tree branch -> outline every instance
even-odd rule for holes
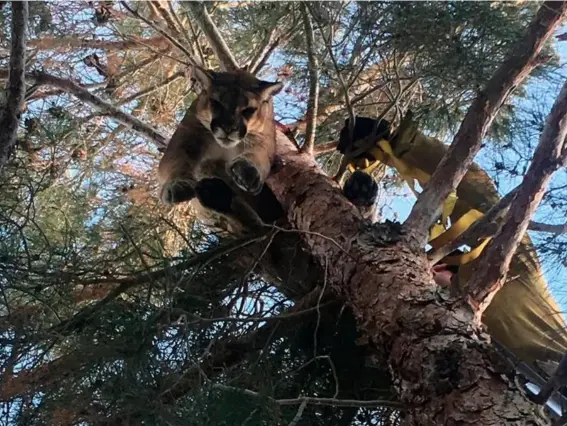
[[[207,38],[220,63],[221,69],[226,71],[239,69],[239,66],[237,62],[216,26],[207,11],[204,3],[198,2],[188,2],[184,4],[189,8],[194,18]]]
[[[523,38],[516,45],[509,57],[499,68],[473,102],[466,114],[455,138],[432,177],[419,197],[404,225],[407,236],[413,246],[422,247],[426,242],[429,229],[439,215],[442,203],[458,185],[466,173],[481,145],[482,140],[501,105],[510,94],[531,72],[539,63],[538,56],[545,44],[563,20],[567,6],[567,2],[546,1],[541,6]]]
[[[443,258],[464,244],[474,244],[478,239],[493,235],[498,231],[493,227],[498,225],[494,222],[500,217],[506,214],[511,203],[518,191],[518,187],[501,199],[498,203],[491,207],[483,217],[476,221],[458,237],[450,243],[430,253],[428,257],[431,263],[434,264],[438,262]]]
[[[270,398],[274,403],[281,406],[298,405],[305,404],[321,406],[348,407],[389,407],[401,409],[405,406],[396,401],[386,400],[362,400],[346,399],[330,398],[310,397],[305,396],[301,397],[288,399],[278,399]],[[239,388],[220,384],[216,384],[212,386],[221,390],[238,392],[251,397],[264,397],[258,393],[249,389]]]
[[[133,101],[149,94],[166,86],[167,86],[176,80],[185,75],[185,71],[178,71],[166,79],[161,82],[156,84],[130,96],[129,97],[119,101],[118,104],[120,106],[127,104]]]
[[[165,147],[167,142],[167,138],[152,127],[138,119],[96,96],[85,89],[75,82],[38,71],[39,72],[26,73],[26,79],[42,85],[47,85],[60,88],[66,92],[71,94],[80,100],[104,112],[109,117],[114,119],[143,136],[148,138],[161,148]],[[8,75],[8,71],[4,69],[0,69],[0,78],[4,78]]]
[[[308,66],[310,81],[310,86],[306,117],[307,121],[307,125],[304,144],[300,151],[313,155],[317,122],[319,91],[319,67],[317,58],[314,49],[314,36],[313,27],[310,14],[304,2],[301,2],[301,12],[304,25],[306,43],[307,47]]]
[[[107,51],[143,49],[149,46],[161,49],[165,48],[168,44],[167,39],[162,36],[147,39],[137,38],[132,35],[131,40],[112,41],[108,40],[88,39],[83,39],[75,37],[44,37],[40,39],[30,40],[27,46],[42,50],[54,49],[61,51],[76,49],[99,49]]]
[[[338,141],[334,141],[332,142],[331,142],[314,146],[314,155],[319,155],[328,153],[333,151],[336,150],[336,149],[338,145]]]
[[[28,19],[28,3],[25,1],[17,2],[12,0],[11,5],[12,9],[11,30],[11,42],[10,67],[8,71],[8,83],[6,92],[6,97],[4,105],[0,105],[0,173],[8,160],[11,151],[16,142],[18,126],[25,95],[25,67],[26,31]]]
[[[474,306],[479,308],[479,316],[489,304],[494,296],[504,283],[511,260],[528,226],[530,219],[543,197],[546,186],[554,172],[565,163],[564,151],[565,141],[567,134],[567,81],[555,102],[548,117],[530,166],[520,186],[517,194],[511,203],[510,210],[502,227],[484,251],[483,258],[475,268],[472,279],[469,283],[469,299]]]
[[[156,25],[152,22],[128,6],[128,5],[125,1],[121,1],[121,5],[133,15],[144,22],[167,39],[172,44],[185,54],[185,55],[189,60],[192,65],[196,64],[192,54],[180,43],[166,31],[163,30]]]
[[[343,78],[339,68],[338,63],[333,52],[332,43],[331,38],[327,39],[325,35],[322,27],[317,17],[313,12],[310,7],[308,1],[303,3],[309,11],[311,16],[314,18],[317,23],[317,26],[322,37],[332,62],[335,69],[336,74],[342,89],[346,108],[349,116],[349,124],[351,136],[354,129],[355,123],[355,114],[349,94],[349,88],[345,82]]]

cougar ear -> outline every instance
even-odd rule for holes
[[[282,82],[272,82],[260,81],[259,93],[262,98],[266,100],[274,96],[280,92],[284,86]]]
[[[250,64],[248,64],[244,65],[244,66],[240,68],[240,70],[245,72],[250,73]]]
[[[214,79],[214,73],[201,67],[194,65],[192,68],[191,76],[199,83],[203,90],[208,91],[211,86]]]

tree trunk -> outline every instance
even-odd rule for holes
[[[433,282],[424,252],[413,252],[399,241],[399,231],[391,225],[367,225],[362,222],[359,213],[342,195],[340,190],[317,166],[310,156],[298,153],[292,143],[282,134],[278,133],[278,154],[283,165],[270,176],[268,184],[286,210],[288,220],[303,236],[311,252],[327,270],[328,286],[347,300],[378,359],[386,359],[400,399],[408,408],[405,418],[406,424],[424,425],[431,424],[537,424],[544,419],[538,419],[535,407],[511,381],[514,372],[488,343],[487,336],[474,321],[472,309],[462,300],[452,297]]]

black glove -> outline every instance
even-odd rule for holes
[[[381,138],[389,140],[391,137],[391,123],[384,119],[377,121],[376,119],[365,117],[356,117],[352,142],[350,138],[349,125],[350,120],[347,118],[343,127],[341,130],[340,135],[339,142],[336,149],[343,154],[345,154],[348,148],[352,146],[354,142],[364,139],[371,134],[376,126],[376,140]]]

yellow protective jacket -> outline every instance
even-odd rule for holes
[[[508,275],[510,279],[497,294],[484,314],[483,321],[491,335],[501,344],[511,351],[522,361],[534,365],[534,361],[559,361],[562,355],[567,349],[567,339],[566,324],[560,312],[560,308],[549,292],[535,249],[527,233],[513,258]],[[433,173],[447,150],[447,146],[437,139],[426,136],[417,130],[417,126],[410,118],[404,120],[390,141],[391,155],[380,154],[374,148],[374,157],[393,167],[406,169],[401,175],[406,178],[411,175],[423,185]],[[477,164],[473,164],[457,189],[457,201],[450,216],[452,224],[472,209],[485,213],[488,209],[499,201],[500,197],[494,184],[489,177]],[[466,283],[470,277],[472,268],[479,258],[460,266],[458,274],[459,283]]]

